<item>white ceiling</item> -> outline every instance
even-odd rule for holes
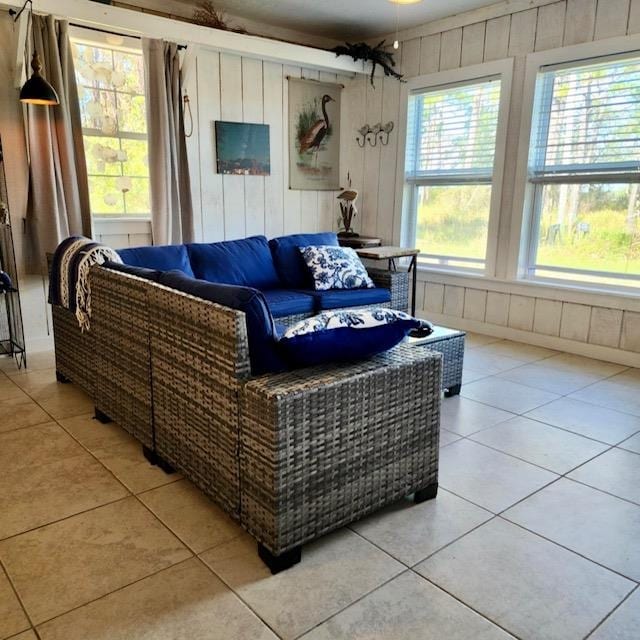
[[[358,40],[386,34],[395,31],[396,13],[396,6],[387,0],[214,0],[215,7],[229,14],[268,24],[341,39]],[[473,9],[495,3],[498,0],[424,0],[418,4],[398,6],[400,29],[411,27]]]

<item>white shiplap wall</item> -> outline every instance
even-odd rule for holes
[[[510,57],[514,58],[513,90],[507,137],[507,155],[501,207],[497,272],[504,273],[509,238],[526,55],[533,52],[640,32],[640,0],[510,0],[406,31],[398,57],[404,74],[409,77]],[[613,296],[572,296],[556,289],[549,293],[544,288],[494,280],[474,280],[422,271],[416,299],[425,316],[442,323],[535,343],[640,366],[640,300]],[[351,140],[344,152],[347,167],[355,178],[354,187],[363,190],[361,230],[389,241],[398,241],[400,206],[394,207],[398,138],[395,132],[388,147],[360,150]],[[377,82],[375,91],[368,88],[366,79],[358,76],[349,89],[363,115],[359,124],[399,119],[399,83],[391,81]]]

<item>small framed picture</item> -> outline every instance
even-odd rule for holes
[[[215,121],[216,141],[217,172],[221,174],[266,176],[270,174],[270,154],[269,125],[221,121]]]

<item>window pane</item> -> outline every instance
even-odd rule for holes
[[[640,286],[640,217],[638,201],[640,184],[629,184],[557,184],[540,187],[541,207],[540,225],[537,246],[536,275],[595,281],[589,273],[583,275],[548,271],[540,273],[546,266],[574,270],[606,272],[612,276],[598,278],[598,282]],[[623,281],[614,274],[622,274],[633,278]]]
[[[108,46],[102,43],[93,44],[84,40],[72,40],[74,60],[79,88],[79,98],[90,193],[91,214],[120,216],[135,215],[148,216],[150,211],[148,151],[144,88],[144,71],[141,51]]]
[[[425,186],[416,189],[417,207],[416,245],[424,255],[475,259],[469,262],[465,261],[455,264],[444,262],[440,259],[436,261],[450,266],[483,267],[486,254],[487,236],[491,195],[491,185]]]
[[[474,176],[490,178],[493,171],[501,82],[497,79],[489,79],[474,83],[435,89],[410,96],[409,108],[406,162],[406,173],[409,178],[454,176]]]

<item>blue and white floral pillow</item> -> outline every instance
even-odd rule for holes
[[[349,248],[333,246],[308,246],[298,248],[311,273],[314,282],[315,290],[374,288],[375,286],[360,259],[353,249]]]
[[[338,361],[355,361],[367,358],[392,348],[402,341],[410,330],[421,327],[421,322],[405,313],[385,308],[338,310],[324,312],[318,315],[300,322],[286,330],[279,340],[278,345],[284,359],[294,366],[309,366]]]

